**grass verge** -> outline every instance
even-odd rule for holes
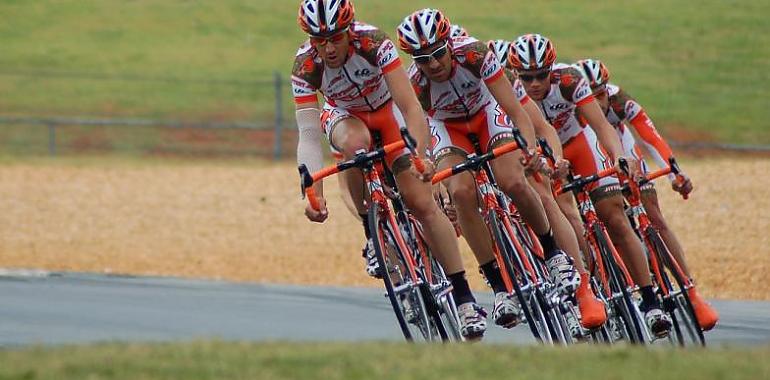
[[[769,348],[724,348],[692,351],[665,349],[616,348],[589,346],[568,348],[520,347],[496,345],[410,345],[403,343],[264,343],[228,343],[216,341],[202,341],[189,343],[159,344],[105,344],[48,348],[28,348],[0,352],[0,379],[225,379],[426,379],[464,379],[487,378],[526,379],[622,379],[626,380],[673,379],[761,379],[770,377],[770,363],[766,359],[770,354]]]

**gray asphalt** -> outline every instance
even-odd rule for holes
[[[216,338],[226,340],[263,341],[267,340],[316,341],[402,340],[389,304],[381,291],[376,289],[239,284],[170,278],[134,277],[34,272],[2,272],[0,276],[0,346],[10,347],[34,344],[66,344],[105,341],[171,341]],[[714,300],[714,304],[723,318],[717,328],[706,335],[710,346],[770,344],[770,303],[763,302]],[[491,326],[486,341],[525,344],[533,342],[525,326],[508,331]],[[491,294],[482,294],[488,308]]]

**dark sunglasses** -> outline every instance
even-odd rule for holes
[[[523,74],[519,73],[518,76],[519,79],[524,82],[530,82],[536,79],[539,81],[541,81],[549,77],[550,73],[551,73],[550,70],[546,70],[536,74]]]
[[[418,64],[428,64],[432,58],[437,60],[441,58],[447,54],[448,50],[448,41],[440,47],[435,50],[429,54],[423,55],[413,55],[412,57],[414,61]]]
[[[316,46],[322,46],[322,47],[331,42],[333,44],[341,42],[344,38],[346,32],[347,32],[348,28],[346,28],[332,35],[326,37],[318,36],[310,36],[311,45]]]

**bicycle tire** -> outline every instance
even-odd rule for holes
[[[674,259],[655,227],[649,226],[645,232],[645,235],[649,241],[658,260],[657,260],[664,284],[659,284],[659,286],[666,286],[668,289],[669,296],[664,299],[664,304],[672,317],[678,342],[682,346],[686,346],[688,341],[684,339],[684,334],[681,330],[680,322],[684,324],[691,341],[694,345],[702,346],[706,345],[705,338],[699,324],[690,298],[685,285],[685,281],[674,267],[673,263]],[[674,289],[668,276],[673,277],[679,289]]]
[[[393,234],[398,233],[388,225],[390,222],[381,218],[382,213],[391,211],[382,210],[378,202],[372,202],[369,209],[368,218],[376,258],[379,264],[386,291],[386,295],[390,302],[399,326],[406,340],[411,341],[418,339],[432,340],[431,337],[429,323],[425,322],[428,318],[424,311],[425,307],[422,301],[421,293],[415,286],[412,279],[404,276],[404,261],[400,247],[395,244],[388,244],[387,239],[396,240]],[[414,297],[408,306],[413,309],[415,303],[418,314],[417,319],[422,326],[418,329],[421,334],[414,334],[406,315],[407,306],[401,293],[396,291],[398,285],[395,280],[410,282],[406,285],[408,291],[406,297]],[[399,277],[394,280],[394,274]],[[389,249],[394,252],[389,254]]]
[[[432,254],[422,233],[421,228],[417,225],[413,225],[419,244],[426,248],[424,253],[430,267],[431,278],[425,280],[431,288],[431,294],[438,308],[440,321],[449,339],[460,341],[464,339],[461,334],[459,320],[459,316],[454,298],[451,292],[452,286],[443,268],[437,260]]]
[[[613,294],[610,299],[612,307],[614,307],[616,312],[616,316],[620,317],[620,321],[625,332],[625,336],[631,343],[644,345],[647,341],[643,332],[646,327],[640,319],[639,313],[636,310],[636,306],[633,300],[623,273],[608,247],[609,242],[605,238],[606,231],[596,222],[592,227],[591,232],[593,234],[607,271],[610,281],[610,288]],[[614,296],[618,291],[622,298],[619,300]]]
[[[521,288],[516,274],[517,270],[524,277],[525,270],[522,265],[515,269],[512,257],[516,257],[517,264],[521,264],[517,255],[513,252],[514,248],[506,231],[501,226],[498,213],[490,212],[487,217],[487,221],[488,227],[493,237],[493,243],[497,245],[499,251],[502,256],[505,269],[512,281],[513,289],[518,299],[526,320],[534,338],[542,343],[552,344],[553,340],[548,323],[542,308],[534,294],[534,286],[530,286],[530,290],[527,298]]]
[[[422,234],[421,229],[417,221],[405,214],[400,214],[397,221],[404,229],[407,247],[411,247],[415,254],[413,256],[418,264],[417,273],[421,281],[419,288],[422,293],[423,303],[425,305],[427,314],[433,327],[439,335],[442,341],[449,341],[449,333],[445,325],[445,321],[441,315],[444,311],[432,288],[434,284],[428,281],[425,271],[430,269],[433,274],[434,265],[440,267],[439,263],[435,261],[426,240]],[[448,282],[445,277],[440,280]],[[430,267],[426,267],[426,260]],[[459,320],[458,322],[458,333],[459,335]]]

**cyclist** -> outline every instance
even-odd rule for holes
[[[594,96],[608,120],[614,127],[620,138],[625,154],[635,156],[642,164],[643,171],[648,172],[640,150],[628,125],[634,129],[646,147],[649,155],[661,169],[669,166],[668,160],[674,153],[658,132],[642,106],[620,87],[609,82],[610,73],[604,63],[598,60],[586,59],[577,62],[574,66],[581,70],[588,82]],[[642,188],[641,200],[652,222],[657,228],[666,245],[688,276],[692,277],[687,265],[682,247],[675,234],[668,226],[661,211],[655,189],[651,183]],[[706,331],[712,329],[718,321],[718,314],[700,295],[694,286],[688,292],[701,328]],[[670,175],[672,189],[684,196],[689,194],[693,189],[692,180],[682,172],[679,179]]]
[[[573,258],[576,268],[580,274],[581,281],[576,293],[581,316],[580,322],[585,329],[592,329],[601,326],[606,320],[606,311],[603,303],[595,298],[590,286],[590,276],[584,265],[578,238],[569,221],[554,198],[549,181],[538,182],[530,179],[531,186],[538,192],[553,230],[557,243],[561,247]],[[532,121],[537,135],[546,139],[553,150],[557,168],[555,175],[566,172],[570,164],[564,159],[559,139],[554,129],[545,119],[537,106],[529,97],[519,81],[515,77],[515,73],[508,68],[507,58],[510,42],[505,40],[490,40],[487,45],[496,55],[501,66],[503,66],[506,74],[514,87],[514,93]],[[577,216],[577,210],[573,207],[574,212]]]
[[[530,150],[534,145],[534,131],[531,123],[510,89],[510,85],[494,55],[485,44],[471,37],[450,37],[450,21],[437,9],[421,9],[407,16],[398,27],[399,47],[413,58],[414,62],[409,70],[413,86],[423,108],[427,113],[433,139],[432,154],[439,168],[448,168],[465,160],[467,155],[475,151],[469,135],[474,133],[485,151],[513,140],[512,127],[505,115],[510,115],[529,143]],[[513,327],[521,321],[522,310],[516,299],[507,293],[493,254],[491,238],[478,210],[476,185],[470,173],[450,177],[445,183],[455,205],[463,234],[476,257],[483,273],[495,292],[493,319],[496,324],[506,327]],[[526,181],[521,151],[515,151],[492,161],[491,166],[500,188],[510,196],[524,219],[538,235],[543,246],[552,281],[565,292],[573,293],[580,281],[569,257],[558,248],[538,195]],[[536,169],[536,160],[530,160],[527,168]]]
[[[433,200],[429,181],[434,169],[426,154],[430,135],[420,106],[409,85],[409,80],[399,58],[395,46],[385,33],[370,25],[354,20],[354,7],[350,0],[304,0],[300,3],[298,21],[301,29],[310,36],[298,49],[292,74],[292,85],[299,131],[298,162],[307,166],[311,172],[319,170],[323,164],[321,135],[325,133],[331,146],[346,158],[352,158],[358,150],[371,148],[370,131],[379,131],[385,145],[400,140],[400,128],[407,128],[417,141],[417,154],[425,163],[426,173],[417,173],[411,165],[407,150],[391,153],[384,159],[395,175],[398,187],[408,207],[425,228],[426,237],[451,281],[460,316],[461,332],[467,339],[480,338],[486,329],[485,311],[478,306],[466,280],[457,242],[452,225]],[[363,179],[360,171],[348,170],[343,173],[357,211],[366,222],[363,195]],[[304,212],[309,220],[320,223],[327,219],[328,213],[323,195],[323,182],[314,184],[321,206],[318,211],[307,205]],[[319,110],[318,91],[324,96],[323,112]],[[365,221],[363,227],[368,240],[372,236]]]
[[[633,156],[625,156],[619,138],[605,118],[586,81],[578,70],[566,64],[556,64],[556,51],[550,40],[538,34],[527,34],[519,37],[511,44],[508,56],[509,63],[515,70],[528,96],[536,102],[545,117],[556,130],[563,146],[564,156],[570,163],[574,172],[582,176],[587,176],[614,165],[619,169],[619,160],[624,159],[628,162],[633,175],[639,175],[638,163]],[[634,233],[623,209],[623,200],[617,178],[608,177],[595,184],[590,190],[598,215],[608,229],[612,242],[618,246],[634,281],[639,286],[642,299],[640,307],[649,330],[658,338],[666,336],[671,329],[671,319],[663,311],[652,287],[649,268],[641,243]],[[578,120],[578,113],[587,120],[589,128],[585,128]],[[582,228],[575,233],[582,233]]]

